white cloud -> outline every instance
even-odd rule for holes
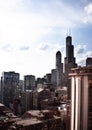
[[[34,14],[35,15],[31,14],[11,14],[9,15],[4,18],[3,18],[1,22],[2,22],[0,27],[2,31],[1,36],[2,36],[1,38],[1,42],[5,43],[6,41],[9,42],[18,44],[23,43],[28,43],[26,42],[30,43],[36,41],[46,34],[50,32],[52,30],[49,28],[44,28],[42,23],[45,23],[42,21],[46,20],[44,19],[40,16],[38,17]]]
[[[12,47],[10,44],[7,44],[1,47],[1,49],[5,51],[14,51],[13,45]]]
[[[86,57],[92,57],[92,51],[87,51],[86,53]]]
[[[82,44],[78,45],[75,47],[75,52],[76,60],[78,64],[78,65],[85,66],[86,65],[86,61],[87,57],[92,57],[92,51],[87,51],[87,46],[85,45],[80,45]]]
[[[16,11],[17,11],[17,8],[18,10],[20,6],[23,6],[22,2],[23,4],[23,0],[0,0],[0,14],[6,13],[10,13]]]
[[[85,6],[84,10],[85,10],[87,14],[92,14],[92,3],[90,3],[86,6]]]
[[[90,3],[84,7],[84,15],[83,22],[86,23],[92,23],[92,3]]]
[[[76,10],[72,7],[68,5],[67,6],[62,2],[60,0],[58,1],[54,1],[52,5],[52,6],[47,3],[47,5],[44,5],[44,9],[39,8],[36,12],[31,10],[31,9],[28,10],[26,6],[28,6],[26,1],[24,0],[3,0],[5,1],[0,3],[1,7],[0,15],[1,19],[0,30],[1,39],[0,40],[2,43],[6,43],[6,42],[14,44],[14,43],[19,44],[23,43],[24,44],[29,43],[36,42],[41,39],[41,38],[46,36],[46,34],[53,34],[51,33],[55,30],[52,28],[57,27],[61,27],[63,34],[65,34],[66,28],[72,28],[75,26],[77,26],[80,21],[79,12],[76,13]],[[43,7],[43,4],[42,6],[40,2],[40,7]],[[31,5],[30,3],[30,8],[32,8]],[[6,6],[7,4],[7,8]],[[34,6],[33,8],[35,8]]]
[[[77,56],[79,54],[83,54],[86,50],[86,45],[80,45],[82,44],[78,45],[77,45],[75,49],[75,55]]]
[[[4,2],[0,1],[0,7],[1,5],[0,12],[0,41],[1,43],[5,43],[8,42],[6,43],[19,44],[30,43],[34,42],[38,40],[43,36],[51,31],[51,29],[49,28],[44,28],[45,23],[47,25],[48,23],[45,17],[44,15],[44,17],[39,14],[32,13],[30,12],[26,12],[25,7],[25,5],[23,5],[23,1],[21,0],[5,0],[3,1]],[[24,10],[22,8],[23,6]]]
[[[50,71],[55,65],[55,55],[58,50],[60,50],[63,56],[63,60],[65,56],[65,44],[62,44],[62,42],[57,40],[59,35],[62,40],[66,34],[66,29],[70,27],[71,29],[74,28],[78,27],[81,23],[83,17],[81,17],[82,13],[80,10],[76,10],[76,8],[66,4],[60,0],[55,0],[51,2],[43,4],[38,2],[40,6],[37,5],[37,9],[33,3],[32,5],[31,0],[29,2],[26,0],[0,0],[0,46],[1,50],[0,55],[1,62],[0,71],[1,72],[4,70],[14,70],[18,71],[23,75],[29,73],[41,76],[42,75]],[[85,7],[85,18],[87,15],[91,17],[91,5],[87,7]],[[84,46],[83,47],[79,46],[79,48],[77,48],[76,52],[79,53],[83,52]],[[20,49],[23,50],[27,49],[25,50],[27,51],[20,51]],[[51,38],[54,39],[52,43]],[[27,5],[27,1],[28,3],[30,5]],[[42,51],[42,49],[44,50],[46,51]]]
[[[28,46],[21,46],[19,49],[19,50],[26,51],[30,49],[30,47]]]

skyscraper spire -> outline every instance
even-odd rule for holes
[[[71,29],[69,27],[67,30],[66,36],[71,36]]]
[[[69,36],[71,36],[71,29],[69,27]]]
[[[70,82],[68,76],[68,75],[71,71],[71,69],[77,67],[77,65],[75,61],[74,52],[74,46],[72,44],[72,37],[71,36],[67,36],[66,39],[66,56],[64,60],[64,64],[65,66],[64,67],[65,71],[64,69],[66,76],[66,86],[68,86],[68,99],[70,99],[70,91],[71,93],[70,86]]]

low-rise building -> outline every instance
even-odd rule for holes
[[[36,110],[32,111],[28,111],[21,117],[16,116],[7,108],[2,104],[0,104],[0,130],[64,130],[63,127],[61,117],[59,116],[60,114],[61,113],[57,114],[53,111],[49,110],[41,110],[43,111]]]
[[[17,125],[18,128],[22,128],[19,130],[30,130],[28,129],[33,130],[63,130],[61,119],[61,117],[59,117],[56,115],[51,111],[47,110],[40,111],[36,110],[38,111],[29,111],[25,113],[22,119],[23,120],[18,121],[16,125]]]
[[[50,90],[45,88],[43,89],[44,88],[41,88],[37,89],[37,90],[33,92],[33,109],[37,109],[40,110],[41,108],[41,101],[47,99],[51,99],[51,94]]]

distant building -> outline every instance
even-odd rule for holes
[[[46,79],[46,83],[49,84],[51,84],[51,73],[47,73],[49,74],[46,74],[45,79]]]
[[[32,90],[29,90],[21,92],[20,99],[21,107],[21,111],[22,115],[25,111],[29,110],[32,110],[33,108],[33,91]]]
[[[19,80],[19,91],[23,91],[24,89],[24,81],[23,80]]]
[[[68,100],[70,100],[71,96],[70,98],[71,94],[71,91],[70,82],[68,74],[70,73],[72,68],[76,68],[77,67],[76,60],[74,56],[74,46],[72,44],[72,37],[71,36],[67,36],[66,39],[66,56],[64,60],[64,70],[65,68],[64,73],[65,73],[64,76],[63,80],[64,84],[64,85],[68,87]]]
[[[41,101],[47,99],[51,99],[51,93],[49,89],[44,89],[46,88],[42,89],[44,88],[41,88],[37,89],[37,90],[33,92],[33,109],[37,109],[40,110],[41,108]]]
[[[73,68],[77,67],[77,66],[74,55],[74,46],[72,44],[72,37],[71,36],[67,36],[66,39],[66,51],[65,64],[65,73],[67,73],[71,72],[71,68]]]
[[[16,122],[16,117],[9,108],[8,108],[4,105],[0,103],[0,130],[8,130],[12,129],[13,130],[14,127],[15,129],[14,122]]]
[[[92,66],[88,66],[86,67],[79,68],[73,69],[72,68],[72,73],[69,74],[71,78],[71,91],[72,89],[71,94],[71,130],[92,130]]]
[[[51,72],[51,82],[53,85],[53,87],[56,87],[57,83],[57,73],[56,69],[52,69]]]
[[[16,73],[11,71],[9,72],[3,72],[1,79],[1,91],[2,103],[8,107],[11,107],[12,109],[13,105],[13,101],[17,94],[17,90],[19,85],[19,73]]]
[[[2,102],[2,101],[1,98],[2,100],[1,93],[1,79],[0,81],[0,102]]]
[[[56,54],[56,73],[57,83],[57,87],[60,86],[61,86],[62,80],[63,67],[63,63],[61,62],[62,60],[62,56],[60,51],[59,50]]]
[[[86,60],[86,66],[92,65],[92,58],[90,57],[89,56]]]
[[[59,88],[55,90],[56,97],[62,98],[66,96],[67,96],[67,89],[65,88]]]
[[[42,84],[42,85],[46,83],[46,78],[42,78],[38,77],[36,80],[36,86],[37,88],[38,84]]]
[[[52,99],[46,99],[41,101],[41,110],[46,110],[46,109],[54,111],[52,110],[58,110],[58,108],[60,108],[62,104],[61,105],[61,101],[57,98],[55,97]]]
[[[27,75],[25,76],[24,77],[24,90],[33,90],[35,87],[35,76],[31,75]]]
[[[71,120],[71,100],[67,100],[66,109],[66,130],[70,130],[71,129],[70,126],[71,122],[70,124]]]
[[[39,110],[35,110],[31,111],[27,111],[20,120],[16,121],[16,125],[15,123],[16,127],[15,127],[16,129],[20,128],[22,130],[63,130],[63,126],[62,121],[60,116],[58,116],[58,113],[56,116],[56,112],[54,112],[49,110],[45,110],[37,111]]]
[[[60,113],[59,111],[44,110],[38,111],[39,110],[26,111],[23,116],[20,117],[16,116],[2,104],[0,104],[0,130],[65,130],[63,129],[63,125],[60,115],[59,117]]]

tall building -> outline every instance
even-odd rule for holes
[[[47,73],[49,74],[46,74],[45,78],[47,83],[50,84],[51,84],[51,73]]]
[[[75,63],[74,50],[74,46],[72,44],[72,37],[71,36],[67,36],[66,39],[66,56],[64,60],[64,70],[65,68],[64,73],[65,71],[64,80],[65,86],[69,87],[68,88],[68,100],[70,100],[71,96],[71,91],[70,82],[68,74],[70,73],[72,68],[76,68],[77,66],[76,61]]]
[[[35,87],[35,76],[33,75],[27,75],[25,76],[24,77],[24,90],[33,90]]]
[[[17,73],[10,71],[12,72],[3,72],[1,79],[1,91],[2,103],[8,107],[12,107],[14,98],[15,98],[17,94],[17,90],[19,85],[19,73]]]
[[[71,68],[73,68],[77,67],[77,65],[75,61],[74,52],[74,46],[72,44],[72,37],[71,36],[67,36],[66,39],[66,51],[65,64],[65,73],[69,73],[71,70]]]
[[[69,74],[71,78],[71,130],[92,130],[92,66],[86,66],[88,67],[77,68],[72,70],[72,73]]]
[[[56,71],[57,73],[56,69],[52,69],[51,72],[51,82],[55,88],[57,84],[57,79],[56,76],[57,78],[56,74],[57,74]]]
[[[62,55],[60,51],[59,50],[56,54],[56,74],[57,82],[57,86],[61,86],[62,80],[63,67],[63,63],[61,63],[62,59]]]
[[[25,111],[29,110],[32,110],[33,108],[33,91],[32,90],[28,90],[26,91],[22,91],[21,94],[20,103],[21,101],[21,111],[22,115]]]
[[[91,65],[92,65],[92,57],[88,57],[86,60],[86,66]]]

